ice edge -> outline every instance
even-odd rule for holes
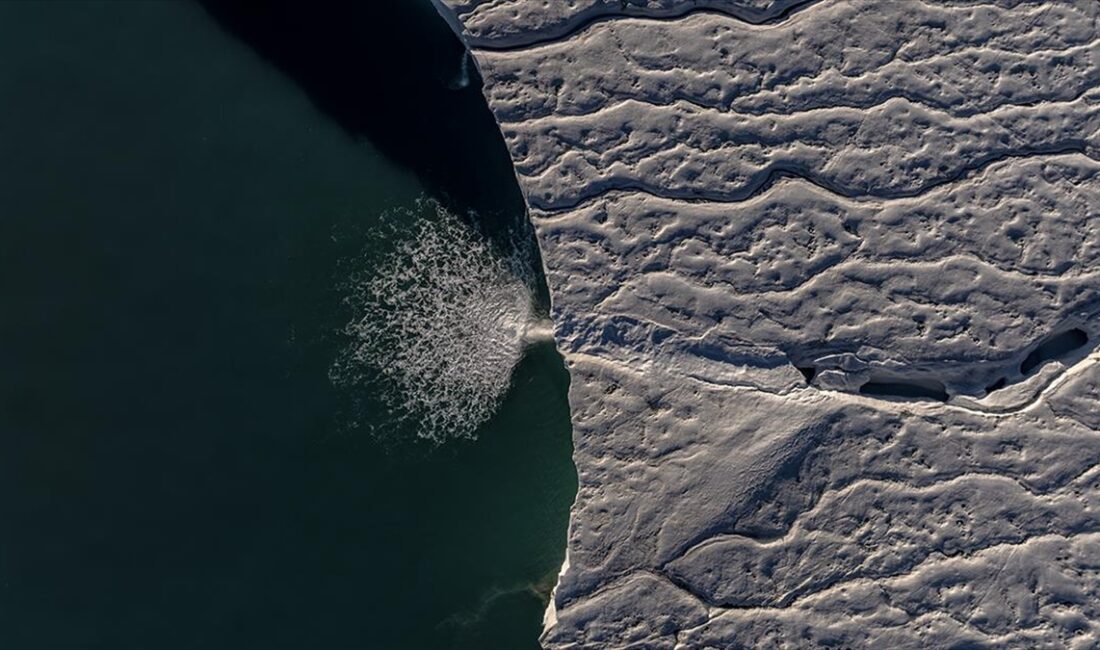
[[[483,78],[480,62],[467,32],[453,11],[440,0],[430,0],[437,12],[447,23],[463,44],[478,73],[479,77]],[[556,595],[562,578],[569,567],[568,543],[567,542],[563,561],[543,615],[543,637],[557,622]],[[554,334],[552,319],[537,324],[529,330],[527,338],[529,343],[544,340],[552,341],[557,344]],[[513,175],[523,197],[527,213],[524,217],[530,220],[530,202],[513,165]],[[574,495],[574,500],[570,507],[570,514],[568,528],[572,528],[573,518],[573,510],[576,504],[577,495]],[[499,129],[503,128],[495,113],[493,118]],[[544,259],[541,260],[544,276],[546,272]],[[487,105],[490,99],[482,93]],[[552,293],[550,298],[552,306],[553,298]],[[566,540],[570,535],[567,530]],[[569,409],[572,413],[572,404]]]

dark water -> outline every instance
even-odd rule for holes
[[[433,195],[457,212],[475,209],[488,236],[503,239],[523,218],[504,148],[476,89],[448,90],[458,71],[462,50],[426,0],[374,7],[271,5],[261,15],[242,5],[0,3],[0,647],[202,647],[535,648],[545,597],[562,558],[567,511],[577,484],[571,463],[565,370],[551,345],[532,347],[516,370],[511,391],[474,442],[390,449],[348,427],[350,418],[371,418],[384,429],[383,415],[348,409],[349,395],[329,382],[328,369],[346,342],[338,331],[350,316],[339,289],[349,260],[378,245],[367,234],[382,213]]]

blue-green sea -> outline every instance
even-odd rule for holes
[[[413,376],[394,384],[384,372],[398,360],[361,358],[353,377],[334,372],[356,343],[348,323],[384,329],[399,321],[362,308],[355,289],[402,265],[401,245],[418,224],[448,214],[501,259],[531,237],[504,146],[460,45],[427,0],[395,0],[385,3],[0,2],[0,648],[537,648],[543,609],[563,558],[568,510],[575,493],[565,369],[551,342],[532,342],[522,352],[490,417],[461,436],[423,442],[416,434],[432,414],[392,410],[393,400],[417,389],[421,406],[453,386]],[[431,349],[462,357],[463,349],[414,292],[406,304],[393,304]],[[536,313],[547,308],[537,259],[528,260]],[[410,281],[420,282],[436,263],[428,250]]]

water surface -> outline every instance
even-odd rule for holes
[[[425,3],[405,6],[392,21],[378,8],[360,37],[415,43],[424,56],[347,62],[318,78],[317,68],[263,45],[231,19],[191,3],[0,3],[0,350],[0,647],[351,647],[536,648],[544,598],[562,558],[568,505],[575,490],[566,399],[567,376],[552,345],[537,345],[524,356],[496,416],[477,431],[477,439],[436,448],[388,446],[350,426],[364,418],[385,431],[387,419],[329,381],[329,368],[348,341],[339,332],[351,315],[340,287],[356,259],[370,272],[371,250],[388,246],[370,237],[379,215],[410,207],[421,196],[437,197],[458,214],[474,208],[488,236],[503,241],[523,218],[502,146],[475,89],[446,90],[461,51]],[[318,18],[305,6],[277,5],[311,39],[329,38],[341,56],[361,53],[332,31],[349,16]],[[413,88],[420,103],[393,97],[396,79]],[[337,77],[356,88],[348,94],[331,91]]]

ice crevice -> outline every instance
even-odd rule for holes
[[[801,11],[830,0],[775,0],[769,3],[731,0],[677,0],[643,4],[635,0],[591,0],[585,3],[590,7],[589,11],[570,15],[556,24],[552,15],[548,15],[547,27],[528,36],[508,33],[490,20],[485,22],[489,27],[485,36],[467,33],[466,40],[473,48],[489,51],[524,51],[560,41],[603,22],[618,20],[624,17],[639,18],[654,21],[673,21],[695,13],[710,13],[756,27],[765,27],[782,23]],[[518,0],[468,3],[472,10],[464,14],[459,5],[455,4],[459,18],[466,26],[477,22],[477,11],[507,10],[506,5]],[[752,4],[769,6],[764,10],[753,10]]]
[[[978,118],[993,115],[1000,111],[1016,109],[1034,109],[1053,104],[1072,104],[1086,98],[1095,92],[1095,87],[1085,86],[1069,97],[1040,97],[1016,103],[1008,102],[984,109],[953,109],[948,105],[939,105],[932,102],[930,98],[895,90],[871,97],[868,101],[846,103],[843,99],[826,104],[783,111],[777,109],[756,111],[741,109],[728,105],[713,105],[700,103],[691,97],[677,96],[666,102],[659,102],[643,97],[627,97],[602,106],[590,113],[565,113],[560,116],[549,115],[521,120],[501,120],[502,127],[537,124],[542,120],[553,121],[565,118],[578,119],[599,118],[601,112],[643,105],[657,109],[684,109],[696,112],[712,112],[719,115],[747,118],[781,118],[842,110],[862,111],[880,108],[892,102],[901,102],[956,119]]]
[[[845,199],[860,201],[877,201],[915,198],[939,188],[963,181],[991,166],[1007,160],[1041,157],[1055,157],[1070,154],[1076,154],[1100,164],[1100,158],[1091,154],[1092,145],[1078,140],[1047,147],[1010,151],[988,156],[961,167],[949,176],[933,180],[910,189],[895,189],[880,191],[859,191],[810,174],[803,169],[777,165],[755,173],[752,179],[730,191],[714,192],[693,188],[676,191],[641,183],[618,181],[597,185],[597,191],[586,194],[569,204],[552,203],[546,204],[536,198],[529,198],[532,207],[548,214],[574,211],[590,205],[607,193],[616,192],[640,193],[659,198],[672,199],[690,203],[713,202],[741,202],[748,201],[768,192],[780,181],[786,179],[797,179]]]

